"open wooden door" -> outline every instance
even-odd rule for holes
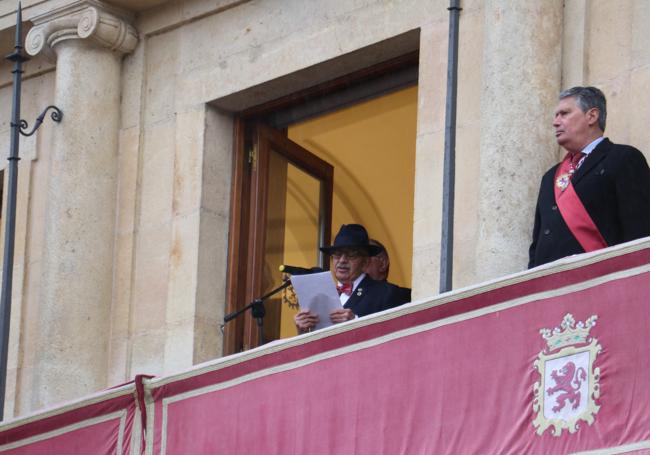
[[[246,139],[240,141],[237,147],[231,228],[227,312],[235,311],[282,284],[282,275],[278,268],[282,263],[305,267],[319,266],[327,268],[328,264],[318,247],[330,242],[331,230],[333,179],[333,166],[287,138],[280,132],[259,123],[242,132]],[[264,342],[295,333],[291,326],[293,313],[281,293],[265,301]],[[237,321],[233,321],[226,327],[224,355],[258,346],[259,341],[257,324],[248,311]]]

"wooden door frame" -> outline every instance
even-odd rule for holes
[[[239,303],[245,301],[246,289],[246,269],[243,265],[248,261],[248,228],[250,216],[250,207],[247,202],[250,198],[250,184],[247,151],[251,145],[246,142],[246,121],[241,118],[235,118],[234,125],[232,187],[230,201],[230,213],[228,251],[228,263],[225,314],[229,314],[238,310],[243,306]],[[223,346],[223,354],[226,355],[238,352],[243,349],[244,318],[238,317],[227,324],[224,329]]]
[[[268,161],[271,151],[279,152],[285,159],[321,182],[319,194],[319,229],[321,245],[329,244],[331,239],[331,226],[333,183],[333,169],[331,165],[317,157],[290,140],[282,133],[257,122],[248,122],[239,118],[235,125],[236,136],[233,169],[233,190],[231,196],[231,212],[229,244],[229,259],[226,313],[237,311],[260,296],[262,292],[262,267],[265,251],[265,239],[262,228],[266,222],[267,214],[267,197],[253,197],[260,194],[265,195],[268,184]],[[257,346],[259,338],[256,323],[248,311],[242,316],[235,319],[224,330],[224,354],[230,354]],[[328,268],[321,254],[321,266]]]
[[[320,245],[328,245],[331,239],[331,219],[333,199],[333,185],[334,171],[332,166],[325,161],[310,153],[307,156],[303,148],[286,137],[286,131],[284,135],[276,130],[258,123],[257,133],[259,137],[257,142],[267,145],[275,145],[277,149],[282,151],[282,155],[290,162],[321,182],[319,194],[320,195],[319,206],[319,219]],[[324,255],[319,253],[320,259],[320,267],[329,269],[329,264],[324,261]],[[327,219],[329,216],[329,223]]]

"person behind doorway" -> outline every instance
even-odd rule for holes
[[[400,287],[387,281],[390,268],[390,259],[387,250],[383,244],[377,240],[370,238],[369,243],[378,247],[381,250],[375,255],[370,257],[367,265],[364,271],[368,275],[373,279],[379,281],[385,281],[391,286],[396,288],[395,291],[400,294],[405,302],[411,302],[411,289]]]
[[[557,141],[567,152],[565,159],[545,173],[541,182],[534,221],[532,242],[529,249],[529,268],[553,261],[566,256],[595,250],[650,235],[650,170],[642,153],[634,147],[612,143],[608,138],[603,137],[606,124],[606,99],[602,92],[594,87],[574,87],[560,93],[553,124]]]
[[[364,271],[369,262],[369,258],[379,253],[381,248],[370,244],[366,229],[362,225],[356,224],[342,225],[335,238],[333,245],[319,248],[331,257],[334,276],[337,281],[337,288],[340,296],[341,308],[330,313],[330,319],[333,324],[344,322],[352,319],[388,309],[405,303],[404,297],[396,292],[395,288],[382,281],[373,280]],[[318,322],[318,316],[307,310],[302,310],[294,316],[294,321],[299,333],[310,331]]]

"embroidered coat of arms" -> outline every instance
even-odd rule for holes
[[[539,331],[547,345],[539,354],[533,365],[539,374],[539,379],[533,386],[534,397],[533,402],[533,410],[536,414],[533,424],[539,436],[551,426],[553,436],[560,436],[565,428],[571,434],[579,430],[581,420],[592,425],[601,406],[596,401],[600,395],[600,368],[594,368],[594,363],[602,348],[596,339],[590,336],[590,331],[596,324],[597,316],[593,315],[583,322],[576,323],[572,314],[566,314],[560,326],[552,330],[544,328]]]

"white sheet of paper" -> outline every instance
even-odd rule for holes
[[[319,323],[315,326],[315,330],[332,325],[329,314],[333,311],[342,307],[336,287],[332,278],[331,272],[327,271],[325,272],[302,275],[295,275],[291,277],[292,284],[297,294],[299,305],[302,310],[308,310],[318,315],[319,319]]]

